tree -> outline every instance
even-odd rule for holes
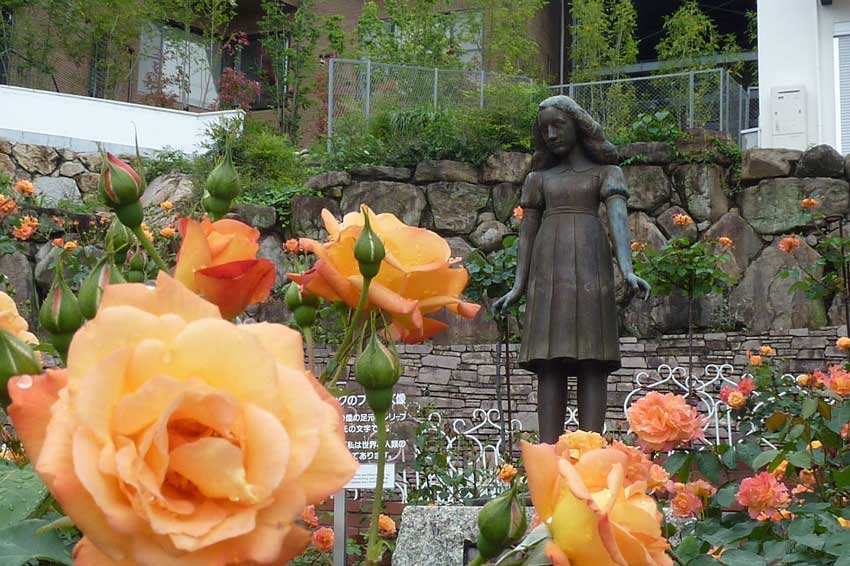
[[[546,4],[546,0],[475,0],[468,5],[482,14],[482,23],[480,31],[473,29],[478,37],[480,49],[483,57],[482,66],[492,71],[513,75],[521,74],[530,75],[539,75],[539,46],[529,33],[528,25]]]
[[[637,13],[631,0],[573,0],[571,11],[574,22],[570,29],[573,40],[573,61],[574,67],[572,81],[583,82],[599,79],[602,69],[613,69],[635,63],[638,55],[637,24]]]
[[[703,63],[698,60],[702,57],[723,54],[735,53],[741,51],[733,34],[721,34],[712,18],[701,10],[696,0],[688,0],[670,16],[665,17],[662,37],[656,47],[659,60],[666,61],[685,61],[686,70],[697,70],[715,67],[714,63]]]

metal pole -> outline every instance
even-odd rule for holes
[[[559,85],[564,85],[565,81],[565,43],[566,27],[565,0],[561,0],[560,21],[560,58],[559,81]],[[563,88],[560,89],[560,94],[563,94]]]
[[[571,84],[569,86],[569,97],[575,99],[575,85]]]
[[[689,71],[689,95],[688,118],[688,128],[694,128],[695,124],[695,75],[694,71]]]
[[[346,511],[345,506],[346,492],[344,488],[333,497],[334,501],[334,529],[333,566],[345,566],[345,562],[346,558],[345,553],[346,540],[345,525],[345,515]]]
[[[434,110],[437,111],[438,109],[438,84],[439,68],[435,67],[434,70],[434,79],[433,96],[433,100]]]
[[[371,109],[371,83],[372,65],[371,60],[367,60],[366,84],[365,113],[367,122],[369,121]]]
[[[484,87],[485,73],[483,69],[482,69],[480,73],[480,107],[483,108],[484,106]]]
[[[335,59],[331,59],[329,65],[328,96],[328,113],[327,120],[328,136],[327,145],[329,152],[332,148],[333,126],[334,100],[334,73]]]
[[[726,126],[724,118],[725,118],[724,108],[726,97],[724,97],[724,72],[721,68],[719,77],[720,83],[720,91],[719,95],[720,97],[719,120],[719,130],[722,132],[727,132],[728,128]]]
[[[738,123],[736,135],[737,142],[740,147],[741,143],[741,131],[744,129],[743,124],[743,117],[744,111],[743,106],[745,98],[744,97],[744,89],[740,84],[736,83],[738,90],[739,95],[738,112]]]

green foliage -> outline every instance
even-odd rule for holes
[[[635,121],[626,129],[622,130],[611,136],[613,141],[618,144],[638,142],[660,142],[673,143],[683,135],[674,116],[669,111],[664,110],[653,113],[641,113]]]
[[[469,9],[479,11],[483,18],[483,24],[479,34],[480,46],[483,56],[484,67],[492,71],[508,74],[523,74],[534,76],[542,75],[538,59],[540,51],[539,46],[528,31],[528,26],[546,4],[546,0],[473,0],[469,5]]]
[[[374,0],[367,0],[363,6],[356,33],[356,49],[358,57],[380,62],[430,67],[455,68],[463,66],[460,56],[462,43],[472,38],[470,26],[459,25],[455,15],[444,11],[452,4],[449,0],[384,0],[382,12]],[[386,19],[380,17],[383,12]]]
[[[571,4],[571,12],[574,22],[569,29],[574,40],[573,57],[575,68],[572,78],[573,82],[583,82],[597,80],[602,69],[618,67],[635,63],[638,55],[637,24],[637,13],[631,0],[574,0]]]
[[[712,18],[702,11],[697,0],[687,0],[674,14],[665,17],[662,37],[655,48],[660,61],[686,61],[685,69],[694,70],[712,68],[716,65],[710,63],[699,63],[698,58],[720,53],[727,54],[739,52],[740,48],[737,44],[734,34],[720,34]]]
[[[532,151],[531,126],[536,115],[537,105],[546,88],[528,84],[504,82],[491,85],[485,91],[487,106],[483,109],[476,106],[434,109],[430,107],[378,110],[367,125],[362,117],[353,117],[337,124],[331,151],[317,145],[316,150],[324,170],[345,169],[361,165],[390,163],[394,165],[411,167],[423,159],[450,159],[479,164],[497,150],[518,151]]]
[[[487,256],[479,250],[474,251],[466,259],[464,264],[469,274],[469,280],[465,292],[466,296],[473,302],[487,302],[497,299],[507,293],[513,286],[515,278],[518,249],[518,238],[514,236],[508,236],[503,241],[503,248]],[[525,311],[525,295],[520,302],[510,308],[511,315],[517,318],[521,318]]]
[[[193,160],[179,150],[169,148],[165,148],[159,151],[152,157],[144,159],[144,165],[145,175],[148,181],[152,180],[159,176],[170,173],[178,173],[191,174],[194,169]]]
[[[293,144],[298,141],[304,112],[311,104],[314,98],[315,88],[314,78],[318,67],[317,46],[322,34],[321,30],[322,20],[316,13],[313,0],[302,0],[293,14],[284,3],[277,0],[263,0],[261,4],[264,13],[259,22],[259,27],[263,35],[261,43],[268,57],[273,73],[269,76],[263,77],[268,91],[272,94],[279,130],[287,135]],[[338,16],[326,21],[328,41],[335,50],[342,50],[344,39]]]
[[[51,511],[53,504],[47,489],[33,470],[31,465],[19,466],[12,462],[0,459],[0,500],[3,504],[0,514],[0,566],[22,566],[38,559],[71,566],[73,563],[68,546],[59,531],[52,528],[44,528],[58,515]]]
[[[716,249],[717,244],[702,241],[692,242],[683,238],[669,240],[667,245],[659,250],[647,246],[634,255],[635,273],[648,281],[653,288],[653,293],[662,296],[668,295],[678,290],[692,299],[701,297],[713,292],[719,292],[732,283],[733,279],[721,269],[721,265],[728,260],[728,256]]]

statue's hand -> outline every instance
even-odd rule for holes
[[[644,294],[643,300],[647,300],[649,298],[651,290],[651,286],[643,279],[636,275],[632,271],[631,273],[626,274],[625,278],[628,283],[633,290],[637,292],[638,291],[643,290]]]
[[[509,307],[510,307],[518,302],[522,293],[516,289],[512,289],[492,304],[492,311],[496,314],[505,314]]]

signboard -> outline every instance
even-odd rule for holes
[[[339,400],[343,408],[345,432],[347,447],[357,461],[362,464],[376,463],[378,459],[377,440],[377,427],[375,423],[374,415],[366,403],[365,394],[352,394],[340,397]],[[406,393],[394,393],[393,398],[393,404],[386,418],[388,432],[387,447],[387,462],[404,461],[404,453],[409,441],[399,437],[400,429],[399,425],[408,419]],[[385,486],[392,486],[395,482],[387,482]]]
[[[368,489],[375,490],[377,483],[377,464],[361,464],[355,475],[346,485],[346,489]],[[386,463],[384,471],[384,484],[385,489],[393,489],[395,482],[395,463]]]

